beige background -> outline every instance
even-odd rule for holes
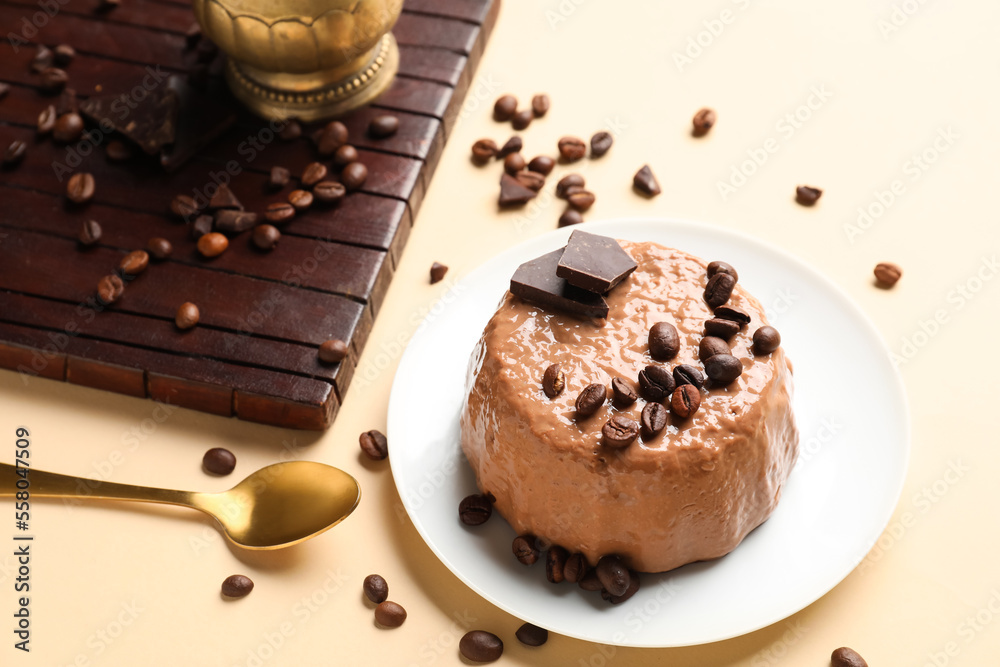
[[[1000,459],[994,423],[1000,364],[989,346],[998,325],[995,257],[1000,240],[993,200],[998,176],[997,3],[928,1],[876,0],[806,3],[791,0],[627,3],[605,0],[508,0],[440,165],[336,425],[323,435],[280,430],[178,410],[167,416],[155,404],[42,380],[26,385],[13,373],[0,372],[0,460],[12,461],[16,424],[33,430],[33,463],[40,468],[153,485],[220,491],[252,471],[287,455],[327,462],[356,475],[365,491],[359,511],[334,531],[300,547],[260,556],[230,550],[208,521],[181,510],[35,502],[31,653],[13,651],[9,630],[0,644],[0,664],[203,665],[457,665],[457,641],[467,626],[495,631],[506,641],[505,664],[827,665],[833,647],[853,645],[874,665],[993,665],[1000,650],[1000,600],[1000,523],[995,480]],[[555,227],[561,206],[547,196],[520,212],[495,212],[497,166],[476,170],[467,161],[470,143],[485,135],[503,142],[511,131],[489,119],[493,98],[506,91],[526,100],[538,90],[551,93],[553,110],[524,133],[527,156],[554,152],[557,137],[613,126],[619,137],[608,157],[581,166],[598,200],[587,219],[660,214],[702,220],[751,233],[806,260],[853,296],[900,357],[914,422],[911,467],[892,527],[858,570],[816,604],[765,630],[714,645],[673,650],[615,649],[554,636],[541,650],[521,647],[512,635],[520,622],[477,597],[438,562],[405,517],[387,465],[361,461],[356,438],[362,430],[385,427],[387,401],[400,346],[452,281],[429,286],[426,271],[435,259],[451,266],[448,279],[459,278],[498,251]],[[379,631],[361,594],[361,579],[372,571],[383,574],[410,617],[399,630]],[[735,193],[723,199],[716,184],[770,138],[778,148]],[[200,455],[211,446],[230,447],[240,459],[231,479],[208,478],[200,469]],[[859,235],[849,239],[845,229],[896,180],[901,195]],[[257,582],[252,596],[231,604],[219,599],[219,582],[232,572],[245,572]],[[665,189],[650,202],[630,192],[631,174],[649,161]],[[0,611],[8,628],[14,607],[10,548],[0,548]],[[873,288],[870,269],[880,260],[897,261],[906,273],[892,292]],[[718,109],[719,123],[707,138],[689,136],[690,116],[704,104]],[[793,203],[795,184],[819,185],[827,192],[814,210]],[[704,47],[679,67],[674,58],[700,37]],[[793,132],[783,118],[798,111],[804,119]],[[921,169],[911,160],[924,153],[935,161]]]

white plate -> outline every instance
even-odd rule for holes
[[[456,515],[461,498],[476,491],[474,476],[459,447],[459,414],[464,398],[467,362],[482,330],[508,286],[518,264],[564,245],[572,228],[563,228],[530,240],[495,257],[460,281],[434,309],[414,336],[399,365],[389,402],[388,435],[392,473],[408,514],[427,544],[453,573],[490,602],[520,618],[557,633],[586,640],[624,646],[669,647],[710,643],[747,633],[784,619],[826,594],[860,563],[887,525],[903,486],[909,452],[909,422],[903,385],[875,328],[842,291],[802,262],[751,237],[702,223],[632,219],[585,224],[586,230],[627,240],[660,242],[710,260],[723,259],[739,269],[741,283],[765,305],[795,368],[795,415],[801,434],[800,457],[774,514],[728,555],[714,561],[692,564],[662,575],[643,575],[640,591],[624,604],[613,606],[573,585],[546,583],[541,563],[526,569],[511,556],[512,528],[498,515],[478,528],[463,527]]]

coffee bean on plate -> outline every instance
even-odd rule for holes
[[[197,249],[205,258],[213,258],[219,256],[228,248],[229,242],[226,236],[218,232],[209,232],[200,237],[197,242]]]
[[[254,228],[251,238],[254,245],[261,250],[272,250],[277,244],[281,237],[281,233],[275,226],[268,224],[261,224]]]
[[[743,368],[742,363],[734,356],[730,354],[716,354],[704,362],[706,373],[713,383],[720,386],[724,386],[728,385],[738,378],[742,374]]]
[[[705,385],[706,379],[701,370],[695,366],[688,364],[684,364],[674,367],[672,373],[677,387],[684,385],[692,385],[697,388],[701,388]]]
[[[547,94],[542,93],[534,95],[531,102],[532,111],[534,116],[538,118],[545,116],[549,110],[551,105],[550,99]]]
[[[296,210],[292,204],[287,202],[276,202],[268,205],[264,214],[264,218],[269,222],[277,224],[286,222],[295,216]]]
[[[598,158],[603,156],[609,151],[613,144],[613,137],[608,131],[601,131],[594,134],[591,138],[590,142],[592,158]]]
[[[406,619],[407,614],[404,608],[397,603],[387,600],[378,604],[375,610],[375,620],[381,626],[387,628],[395,628],[401,626]]]
[[[508,174],[515,175],[526,167],[526,163],[524,158],[520,152],[508,154],[504,159],[504,169]]]
[[[459,516],[462,523],[469,526],[477,526],[483,524],[491,517],[493,510],[492,503],[487,495],[480,494],[474,494],[464,497],[459,506]]]
[[[313,162],[306,166],[300,179],[303,186],[307,188],[311,188],[317,183],[325,179],[328,173],[328,168],[324,164],[317,162]]]
[[[364,184],[368,176],[368,169],[363,163],[356,161],[345,166],[341,173],[341,181],[345,188],[349,191],[357,190]]]
[[[39,135],[45,135],[53,131],[57,120],[57,112],[54,105],[49,105],[40,112],[36,122],[36,130]]]
[[[326,180],[315,184],[312,191],[314,199],[325,204],[332,204],[340,202],[346,194],[346,189],[343,184],[330,180]]]
[[[564,582],[564,568],[569,555],[566,549],[557,545],[553,545],[548,551],[546,555],[546,578],[551,583],[558,584]]]
[[[671,409],[674,415],[682,419],[686,419],[692,416],[700,407],[701,395],[698,387],[692,384],[684,384],[676,388],[671,398]]]
[[[895,285],[902,275],[902,270],[898,265],[888,262],[882,262],[877,264],[874,270],[874,274],[879,284],[884,287],[889,288]]]
[[[612,595],[617,596],[624,594],[629,586],[631,577],[629,571],[625,566],[617,555],[608,555],[601,558],[597,565],[596,570],[598,578],[606,591]]]
[[[230,598],[242,598],[249,594],[254,588],[254,584],[252,580],[244,575],[235,574],[228,577],[223,581],[221,588],[222,594]]]
[[[140,274],[147,268],[149,261],[149,254],[144,250],[133,250],[123,257],[119,264],[119,269],[124,275],[134,276]]]
[[[780,333],[772,326],[765,325],[757,329],[753,335],[753,351],[757,354],[764,355],[772,353],[780,346],[781,340]]]
[[[582,576],[578,584],[581,589],[592,592],[601,591],[603,586],[598,577],[595,569],[591,568]]]
[[[333,156],[332,163],[336,169],[343,169],[346,165],[359,160],[359,155],[357,149],[353,146],[349,144],[345,144],[336,150]]]
[[[643,408],[640,419],[643,433],[647,436],[651,437],[656,435],[665,428],[667,421],[667,411],[663,404],[658,402],[648,402]]]
[[[811,207],[819,200],[823,193],[821,189],[809,186],[797,186],[796,191],[796,202],[803,206]]]
[[[606,445],[613,448],[624,448],[631,444],[638,436],[640,428],[639,424],[630,418],[622,414],[617,414],[607,421],[602,430],[603,440]]]
[[[831,657],[831,667],[868,667],[868,664],[861,655],[852,649],[847,647],[840,647],[832,652]]]
[[[587,147],[584,141],[578,137],[568,136],[560,138],[557,145],[560,154],[564,161],[569,162],[574,162],[583,158],[586,154]]]
[[[13,140],[8,146],[3,155],[2,160],[3,166],[8,167],[14,166],[22,161],[27,151],[27,143],[20,140]]]
[[[550,398],[554,398],[560,394],[565,387],[565,375],[561,368],[561,363],[555,363],[548,366],[543,374],[542,383],[543,390],[546,396]]]
[[[175,324],[179,330],[188,330],[196,326],[200,319],[200,310],[197,305],[191,302],[185,302],[180,305],[177,310],[175,316]]]
[[[629,406],[635,403],[638,398],[638,396],[631,382],[619,376],[612,379],[612,385],[613,402],[615,406],[621,408]]]
[[[741,326],[737,322],[730,320],[719,318],[711,318],[705,322],[705,336],[722,338],[728,341],[739,332]]]
[[[570,583],[578,583],[587,572],[588,566],[586,559],[581,553],[573,553],[568,556],[563,568],[563,579]]]
[[[709,108],[702,108],[696,112],[692,120],[693,126],[693,132],[694,136],[704,136],[713,127],[716,122],[717,118],[716,112]]]
[[[376,604],[380,604],[386,600],[388,596],[388,587],[387,583],[383,577],[377,574],[367,575],[363,582],[363,589],[366,596],[370,601]]]
[[[524,130],[530,125],[534,117],[532,110],[528,109],[524,109],[516,112],[511,119],[512,127],[516,130]]]
[[[699,345],[699,360],[704,363],[709,358],[718,354],[730,354],[731,350],[726,340],[719,337],[711,336],[705,336],[701,341]]]
[[[107,275],[100,279],[97,289],[97,297],[100,302],[105,305],[109,305],[117,301],[122,295],[124,291],[124,284],[121,278],[117,275]]]
[[[387,440],[384,434],[376,430],[370,430],[359,435],[359,444],[364,454],[369,458],[373,460],[384,460],[388,455],[388,449]]]
[[[541,174],[545,176],[549,175],[555,166],[555,160],[548,156],[540,155],[533,158],[527,165],[528,170],[534,172]]]
[[[638,374],[640,393],[647,401],[656,402],[661,402],[670,397],[675,388],[675,382],[670,371],[663,366],[648,365]]]
[[[466,633],[461,639],[459,646],[461,655],[468,660],[475,662],[492,662],[497,660],[503,655],[503,641],[493,633],[480,630],[474,630]]]
[[[343,340],[337,339],[330,339],[321,344],[318,351],[319,360],[325,363],[337,363],[343,360],[348,355],[348,346]]]
[[[441,281],[449,270],[447,266],[438,262],[433,262],[430,269],[430,283],[434,284]]]
[[[203,466],[206,471],[218,475],[228,475],[235,469],[236,461],[236,457],[230,450],[219,447],[207,450],[203,457]]]
[[[731,275],[724,273],[717,273],[709,279],[704,292],[704,299],[707,304],[714,309],[725,304],[729,299],[736,284],[735,280]]]
[[[565,199],[567,195],[569,188],[574,187],[585,187],[585,180],[583,176],[579,174],[573,173],[574,174],[569,174],[558,181],[556,188],[556,196]]]
[[[607,391],[605,384],[593,383],[584,388],[578,396],[575,403],[575,407],[578,415],[585,417],[593,414],[605,403]]]
[[[515,538],[512,543],[512,551],[516,559],[524,565],[531,565],[538,561],[540,553],[536,546],[536,539],[533,535],[525,534]]]
[[[290,179],[290,172],[287,168],[279,166],[273,166],[270,171],[268,186],[274,189],[280,189],[286,186]]]
[[[668,322],[658,322],[650,328],[648,336],[648,344],[650,353],[653,358],[658,360],[665,361],[672,359],[679,353],[680,347],[680,342],[679,335],[674,325]]]
[[[306,190],[298,189],[290,192],[287,199],[289,204],[293,206],[296,211],[305,211],[311,207],[314,198],[311,192]]]
[[[629,570],[629,584],[625,591],[620,595],[614,595],[606,590],[602,590],[601,594],[603,599],[612,604],[619,604],[629,599],[638,591],[640,582],[638,573],[633,571]]]
[[[175,215],[184,219],[187,219],[197,214],[200,209],[193,198],[187,195],[180,194],[175,196],[171,202],[170,207],[171,212]]]
[[[491,139],[480,139],[473,144],[472,149],[472,159],[478,164],[484,164],[496,155],[499,149],[496,143]]]
[[[738,274],[734,267],[725,262],[719,261],[713,261],[707,265],[707,276],[710,278],[717,273],[729,273],[738,283]]]
[[[76,141],[83,135],[84,125],[82,117],[77,113],[67,113],[58,117],[52,131],[54,140],[61,143],[71,143]]]
[[[78,239],[81,245],[86,246],[91,246],[97,243],[100,239],[102,235],[102,229],[99,223],[94,220],[85,220],[82,225],[78,235]]]
[[[369,135],[377,139],[386,138],[395,134],[399,128],[400,122],[397,116],[389,114],[383,114],[373,118],[370,122],[368,128]]]
[[[650,166],[647,164],[640,168],[633,177],[633,188],[638,192],[648,197],[659,195],[662,191],[657,179],[653,173]]]
[[[109,141],[105,148],[105,154],[108,160],[115,162],[123,162],[132,158],[134,152],[130,145],[120,140],[114,139]]]
[[[505,159],[509,154],[521,151],[523,144],[521,137],[514,135],[496,152],[496,159]]]
[[[503,122],[510,120],[513,116],[517,109],[517,99],[513,95],[505,94],[497,99],[494,106],[494,119],[498,121]]]
[[[534,647],[540,646],[546,643],[548,638],[548,630],[534,625],[530,623],[524,623],[515,633],[516,638],[524,645]]]
[[[596,198],[594,194],[587,190],[582,189],[568,194],[567,199],[569,206],[578,211],[584,212],[590,209],[595,202]]]
[[[92,199],[95,191],[95,179],[89,172],[79,172],[72,175],[67,183],[66,192],[68,198],[74,203],[81,204],[88,202]]]

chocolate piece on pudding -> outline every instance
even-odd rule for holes
[[[592,317],[602,318],[608,315],[608,305],[602,297],[569,284],[566,280],[558,276],[556,271],[563,249],[558,249],[521,265],[511,279],[510,290],[514,295],[542,306],[550,306],[565,312]]]
[[[598,294],[604,294],[616,286],[636,269],[637,264],[621,247],[615,239],[577,230],[572,233],[558,264],[556,275],[566,279],[570,284]]]

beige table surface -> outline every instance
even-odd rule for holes
[[[0,460],[12,461],[16,425],[31,427],[35,467],[143,484],[219,491],[261,466],[292,456],[340,466],[359,479],[365,494],[358,511],[334,531],[293,549],[255,556],[230,549],[208,520],[180,510],[34,502],[30,656],[14,650],[11,615],[15,608],[13,547],[0,547],[0,665],[462,665],[456,642],[467,626],[492,630],[507,643],[502,663],[522,665],[826,665],[835,646],[855,646],[872,665],[994,665],[1000,652],[1000,523],[996,418],[1000,364],[990,345],[998,327],[997,192],[1000,98],[997,93],[999,4],[986,2],[719,0],[712,3],[507,0],[458,124],[450,140],[337,421],[326,434],[288,431],[225,419],[44,380],[24,384],[16,374],[0,371]],[[505,140],[512,131],[489,118],[493,99],[505,91],[527,100],[538,90],[552,95],[552,111],[524,132],[526,156],[554,152],[557,137],[612,127],[618,136],[611,154],[580,166],[599,199],[587,219],[634,215],[674,216],[706,221],[752,234],[802,258],[848,292],[874,321],[890,349],[899,354],[913,419],[912,457],[906,485],[888,533],[856,572],[816,603],[767,629],[714,645],[668,650],[618,649],[555,636],[541,650],[522,647],[512,636],[520,622],[480,598],[439,563],[405,516],[387,464],[362,461],[356,439],[362,430],[385,428],[387,401],[401,348],[428,309],[462,276],[499,251],[555,227],[562,203],[547,197],[520,212],[496,213],[497,166],[478,170],[468,163],[469,145],[483,135]],[[361,594],[362,578],[379,571],[410,615],[399,630],[379,630]],[[200,470],[200,455],[210,446],[230,447],[240,459],[233,477],[211,479]],[[775,149],[735,192],[723,198],[717,185],[765,146]],[[219,582],[234,571],[251,575],[257,586],[249,598],[228,603],[219,598]],[[649,161],[665,189],[651,201],[631,193],[631,175]],[[871,268],[882,259],[898,262],[906,272],[894,291],[873,287]],[[690,118],[704,104],[718,109],[719,124],[702,140],[689,136]],[[813,210],[793,203],[794,186],[802,182],[821,186],[826,194]],[[451,266],[446,283],[428,285],[427,270],[435,259]],[[4,500],[0,539],[12,546],[12,506]],[[877,206],[896,181],[897,195],[888,207]],[[881,214],[858,225],[859,207]],[[830,373],[838,373],[837,356],[851,350],[831,350]]]

